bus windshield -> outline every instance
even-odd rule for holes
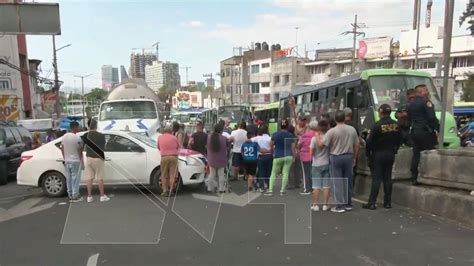
[[[248,110],[246,107],[242,106],[225,106],[227,107],[223,107],[219,108],[218,117],[221,119],[225,118],[229,119],[230,123],[236,123],[239,121],[246,121],[248,120],[250,115]]]
[[[113,102],[103,103],[101,108],[99,120],[103,121],[106,120],[112,120],[135,119],[157,119],[157,111],[154,102],[150,101],[121,101],[119,102]]]
[[[427,77],[413,76],[375,76],[369,78],[369,83],[376,108],[383,104],[389,104],[394,109],[398,109],[402,105],[406,104],[406,91],[411,88],[414,88],[418,85],[423,84],[427,85],[431,98],[429,99],[433,102],[436,111],[439,111],[441,107],[439,97],[431,79]]]

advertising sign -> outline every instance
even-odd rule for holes
[[[390,55],[391,41],[391,37],[379,37],[377,38],[371,38],[360,40],[359,42],[358,59],[366,59],[381,58]]]
[[[20,113],[18,103],[19,103],[18,98],[19,97],[13,96],[3,95],[5,96],[0,96],[0,120],[14,121],[18,121]]]
[[[44,92],[41,97],[41,101],[42,105],[44,111],[50,114],[56,113],[55,112],[55,106],[57,98],[57,94],[50,90],[45,92]]]
[[[172,107],[175,109],[188,109],[192,107],[201,107],[202,103],[201,100],[202,96],[202,92],[190,92],[185,91],[181,92],[176,92],[175,96],[172,97]]]
[[[274,51],[274,54],[276,58],[279,58],[288,56],[293,54],[293,52],[294,48],[292,47],[288,48],[285,48],[280,50]]]

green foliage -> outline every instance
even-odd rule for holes
[[[468,79],[463,85],[463,93],[462,100],[468,102],[473,102],[474,100],[474,73],[472,72],[465,75],[469,78]]]
[[[165,86],[164,86],[159,89],[158,96],[161,101],[166,102],[166,100],[170,99],[171,100],[170,98],[175,95],[176,91],[174,88],[169,88]]]
[[[88,100],[97,100],[102,101],[106,99],[108,92],[109,91],[99,88],[93,88],[89,93],[85,94],[85,98]]]

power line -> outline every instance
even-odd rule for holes
[[[365,36],[365,32],[361,31],[362,28],[366,28],[366,27],[365,23],[360,23],[358,24],[357,18],[357,14],[356,14],[354,19],[354,23],[351,23],[352,29],[351,31],[347,31],[342,33],[342,35],[347,35],[352,34],[353,36],[353,52],[352,59],[351,72],[354,73],[355,71],[355,66],[356,46],[356,41],[358,36]]]

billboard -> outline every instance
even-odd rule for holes
[[[19,103],[18,97],[9,95],[2,95],[4,96],[0,96],[0,120],[15,121],[19,119],[20,114],[19,107],[18,103]]]
[[[175,96],[172,97],[172,107],[176,109],[188,109],[192,107],[201,107],[202,105],[202,93],[200,92],[192,92],[182,91],[180,92],[176,92]]]
[[[8,34],[13,34],[20,33],[40,35],[57,35],[61,34],[60,21],[59,4],[55,3],[0,3],[0,32]]]
[[[391,45],[391,37],[379,37],[377,38],[371,38],[360,40],[359,42],[358,59],[368,59],[381,58],[390,55]]]

